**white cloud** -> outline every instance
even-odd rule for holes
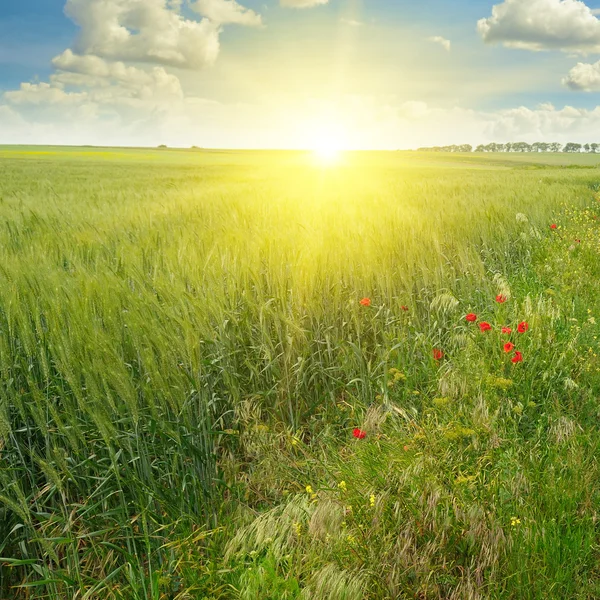
[[[361,96],[348,96],[331,101],[293,98],[283,101],[280,97],[260,104],[221,103],[196,97],[187,97],[161,89],[158,83],[147,86],[147,92],[115,84],[102,88],[96,87],[73,92],[48,84],[24,84],[21,89],[4,95],[8,107],[0,105],[0,132],[4,141],[39,143],[65,143],[111,145],[155,145],[166,142],[169,146],[242,147],[251,148],[310,147],[318,137],[329,132],[349,147],[370,149],[383,148],[392,149],[460,143],[478,144],[491,142],[526,141],[589,142],[600,128],[600,107],[590,110],[568,106],[558,109],[548,103],[535,108],[521,107],[489,112],[462,108],[433,106],[421,101],[397,102],[390,98]],[[6,135],[6,122],[11,124]]]
[[[157,73],[165,74],[166,78],[170,78],[171,82],[179,82],[175,76],[166,74],[164,68],[156,68],[150,72],[131,66],[119,61],[115,62],[110,62],[93,55],[77,55],[68,49],[52,60],[52,64],[61,71],[84,76],[89,79],[80,79],[83,85],[89,85],[94,81],[104,79],[113,80],[133,86],[150,84],[155,79]],[[78,79],[69,79],[64,72],[52,77],[56,80],[70,81],[74,82]]]
[[[167,4],[165,0],[67,0],[65,12],[81,29],[74,47],[75,53],[81,55],[92,54],[109,60],[143,62],[193,69],[197,69],[214,63],[219,52],[219,25],[205,18],[200,21],[186,19],[180,14],[177,6]]]
[[[22,83],[19,89],[5,92],[4,97],[10,104],[17,105],[55,105],[53,104],[72,105],[79,104],[87,98],[87,93],[66,92],[61,88],[42,81],[41,83]]]
[[[203,17],[199,21],[184,17],[181,12],[182,0],[66,0],[65,13],[81,28],[74,46],[51,60],[55,70],[47,82],[22,83],[19,88],[0,94],[0,133],[4,142],[9,130],[14,141],[72,143],[109,143],[135,143],[135,135],[141,142],[152,134],[144,134],[144,126],[158,129],[159,124],[186,122],[180,133],[195,124],[198,114],[193,114],[178,77],[166,71],[164,65],[198,70],[213,63],[219,53],[219,36],[223,24],[261,25],[261,17],[232,0],[196,0],[194,7]],[[5,123],[9,118],[13,124],[10,130]]]
[[[570,53],[587,53],[600,52],[600,21],[586,4],[579,0],[507,0],[492,7],[492,16],[480,20],[476,26],[485,43],[501,43],[506,46],[536,51],[549,50],[559,50]]]
[[[498,138],[498,141],[556,141],[560,142],[575,141],[590,141],[594,131],[598,131],[600,124],[600,107],[590,110],[566,106],[559,110],[547,105],[532,110],[526,107],[521,107],[500,111],[489,118],[485,133],[491,138]]]
[[[531,144],[537,141],[560,142],[593,142],[594,132],[600,131],[600,107],[590,110],[568,106],[558,109],[548,103],[532,108],[522,106],[498,111],[479,111],[458,107],[445,107],[433,106],[421,101],[404,102],[397,105],[373,99],[351,107],[343,104],[336,109],[344,124],[343,129],[356,129],[350,135],[358,146],[368,139],[371,147],[401,148],[466,143],[475,145],[480,143],[525,141]]]
[[[71,88],[86,89],[87,97],[94,101],[106,99],[107,95],[106,89],[109,88],[108,96],[112,98],[135,98],[148,100],[154,102],[183,98],[184,94],[178,77],[157,66],[145,69],[129,66],[122,62],[111,62],[93,55],[77,55],[69,49],[53,59],[52,63],[59,70],[50,76],[49,90]],[[10,94],[6,97],[13,102],[17,98],[28,98],[32,90],[28,87],[29,95],[23,95],[23,84],[20,91]]]
[[[71,107],[98,114],[114,111],[116,106],[136,107],[142,111],[151,111],[164,105],[183,100],[184,95],[179,79],[175,76],[166,72],[164,68],[156,66],[146,70],[126,65],[120,62],[112,63],[95,56],[78,56],[68,50],[53,61],[61,69],[50,77],[50,82],[32,83],[22,83],[19,89],[6,92],[3,98],[9,105],[26,109],[36,107],[43,114],[45,109],[61,106],[66,110]]]
[[[440,36],[433,36],[428,38],[428,41],[441,45],[445,50],[449,52],[451,49],[451,41]]]
[[[600,61],[592,64],[586,63],[579,63],[571,69],[569,73],[561,82],[574,91],[600,91]]]
[[[242,6],[234,0],[194,0],[191,4],[191,9],[215,23],[222,24],[236,24],[250,26],[262,26],[262,21],[261,16],[253,11]]]
[[[307,8],[327,4],[329,0],[280,0],[280,4],[284,7],[295,8]]]

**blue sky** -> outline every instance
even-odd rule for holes
[[[427,0],[187,0],[24,0],[0,4],[0,143],[48,143],[152,145],[159,143],[221,147],[309,147],[327,138],[346,148],[399,148],[451,143],[520,140],[600,141],[600,19],[600,1],[569,0]]]

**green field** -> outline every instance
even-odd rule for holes
[[[196,600],[600,599],[600,368],[598,330],[600,319],[600,157],[589,155],[445,155],[410,152],[348,153],[339,164],[324,166],[307,153],[78,148],[0,147],[0,599]]]

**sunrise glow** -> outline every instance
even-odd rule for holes
[[[335,140],[328,137],[323,137],[316,142],[312,150],[315,158],[319,163],[326,165],[332,165],[338,163],[341,157],[342,150]]]

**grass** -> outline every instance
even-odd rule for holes
[[[578,156],[445,156],[416,153],[354,153],[338,166],[325,169],[303,153],[173,151],[2,147],[0,160],[0,598],[230,599],[599,598],[598,516],[600,487],[597,459],[600,377],[596,318],[600,318],[596,286],[599,277],[598,170]],[[501,347],[511,338],[525,360],[515,365]],[[494,327],[485,334],[463,317],[471,311]],[[357,426],[368,434],[362,441],[351,436]],[[531,326],[525,334],[515,332],[522,320]],[[443,349],[444,359],[435,361],[432,349]],[[499,330],[510,324],[510,338]]]

